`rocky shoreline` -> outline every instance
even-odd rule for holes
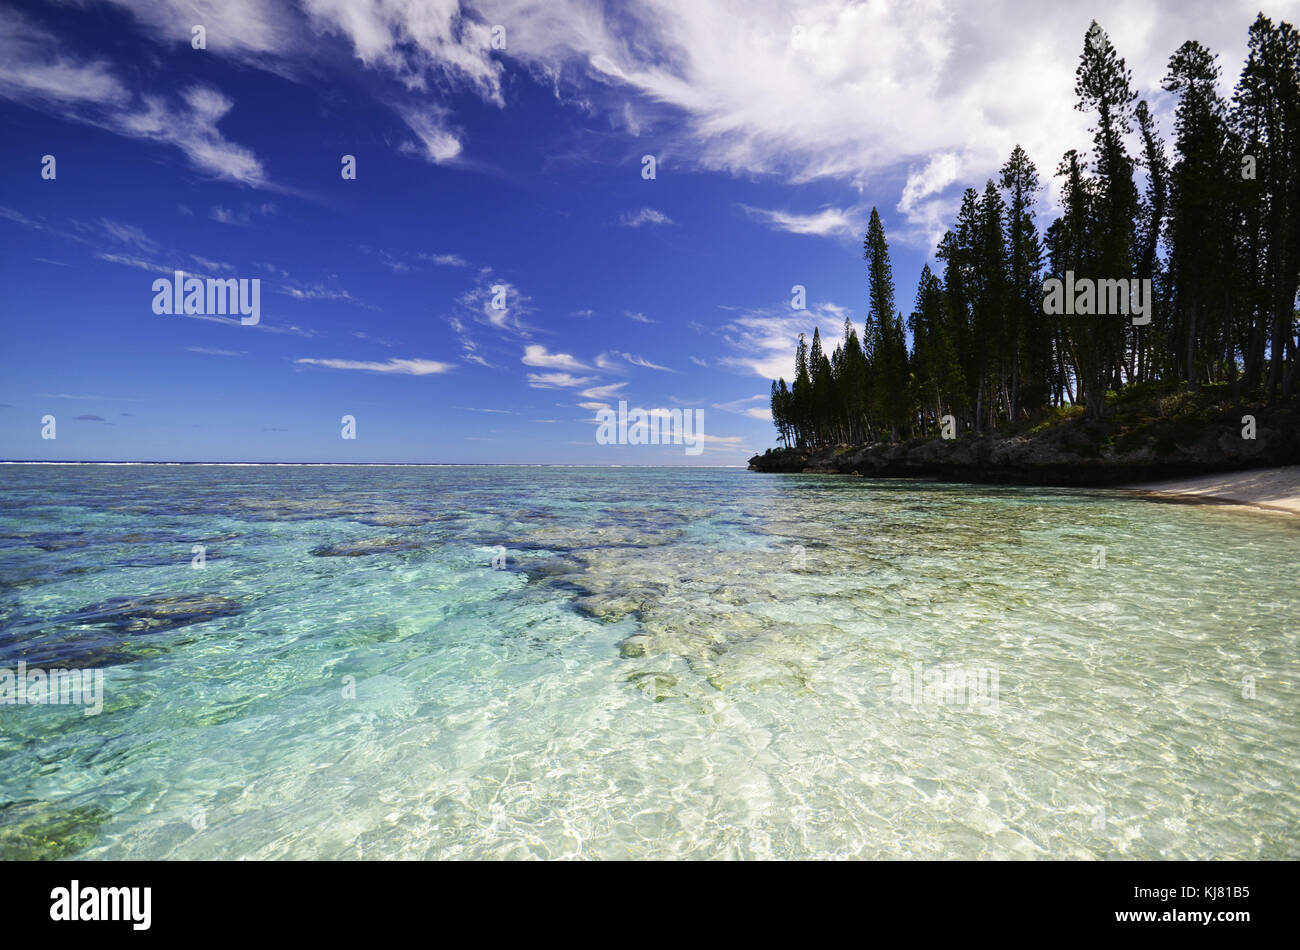
[[[770,449],[749,459],[749,469],[756,472],[841,474],[877,478],[923,478],[943,481],[1067,486],[1116,486],[1224,472],[1300,463],[1300,413],[1294,404],[1282,407],[1222,409],[1189,417],[1137,417],[1120,415],[1097,423],[1075,418],[1020,431],[967,434],[954,439],[915,439],[905,442],[826,446],[813,449]],[[1243,437],[1243,415],[1255,418],[1254,438]]]

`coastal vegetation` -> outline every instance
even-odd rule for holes
[[[879,213],[873,208],[863,246],[868,273],[868,311],[860,334],[847,318],[833,349],[816,329],[796,347],[794,380],[772,382],[770,408],[787,464],[821,448],[946,437],[954,442],[995,432],[1025,441],[1064,424],[1085,435],[1093,454],[1149,447],[1156,457],[1206,431],[1175,432],[1220,416],[1239,427],[1228,407],[1257,406],[1272,412],[1292,402],[1297,392],[1300,265],[1300,31],[1259,15],[1249,30],[1248,58],[1228,100],[1217,91],[1217,55],[1196,41],[1184,42],[1169,59],[1162,88],[1175,99],[1171,155],[1149,104],[1133,89],[1132,76],[1107,34],[1094,22],[1086,35],[1076,75],[1076,108],[1093,118],[1091,150],[1068,150],[1057,165],[1062,214],[1041,231],[1035,213],[1044,184],[1035,163],[1019,145],[982,191],[965,190],[955,223],[938,244],[935,269],[923,266],[908,316],[898,310],[888,244]],[[1096,285],[1150,287],[1149,321],[1082,307],[1044,307],[1044,281],[1075,283],[1074,275]],[[1275,438],[1271,452],[1284,457],[1295,448]]]

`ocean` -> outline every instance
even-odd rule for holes
[[[1115,491],[960,485],[696,468],[50,465],[0,465],[0,858],[818,858],[1300,858],[1300,597],[1300,524],[1290,516],[1154,500]],[[49,683],[102,672],[98,703],[51,702]]]

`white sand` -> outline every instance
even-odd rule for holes
[[[1122,487],[1151,493],[1230,503],[1300,514],[1300,465],[1223,473]]]

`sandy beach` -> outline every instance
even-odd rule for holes
[[[1192,500],[1234,504],[1300,515],[1300,465],[1296,465],[1199,476],[1123,487],[1127,489],[1162,495],[1183,497]]]

